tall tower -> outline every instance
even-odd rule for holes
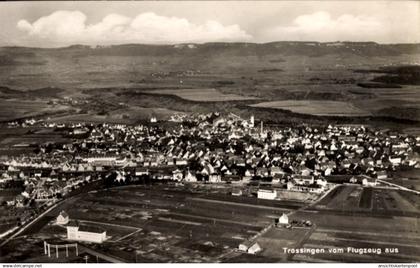
[[[250,127],[253,128],[254,128],[254,122],[255,124],[254,119],[254,115],[251,115],[250,120]]]
[[[260,128],[260,134],[263,135],[263,121],[261,121],[261,128],[260,126],[261,130]]]

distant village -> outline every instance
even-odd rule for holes
[[[361,125],[349,125],[313,127],[303,125],[292,127],[266,126],[252,116],[246,120],[234,114],[209,113],[188,115],[175,113],[169,121],[160,121],[152,117],[149,122],[141,125],[69,123],[64,124],[32,120],[10,123],[8,127],[13,128],[37,125],[46,128],[67,130],[72,142],[51,142],[40,144],[32,155],[0,157],[0,190],[23,189],[2,202],[2,207],[11,209],[37,207],[39,212],[40,203],[46,208],[72,192],[96,181],[104,180],[119,185],[147,180],[178,183],[217,184],[235,184],[250,185],[257,188],[255,197],[265,199],[281,199],[279,192],[324,193],[328,183],[351,183],[373,186],[377,184],[377,180],[387,179],[390,173],[401,168],[420,168],[419,148],[420,138],[385,130],[375,130]],[[38,212],[24,210],[19,216],[2,217],[2,221],[17,221],[20,225],[34,218]],[[241,191],[234,191],[231,195],[242,195]]]

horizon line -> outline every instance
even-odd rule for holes
[[[381,45],[420,45],[420,42],[394,43],[382,43],[375,41],[294,41],[290,40],[288,41],[281,41],[259,42],[231,41],[197,42],[173,43],[168,43],[164,44],[160,43],[134,43],[96,44],[85,44],[75,43],[70,45],[66,45],[53,47],[32,46],[18,45],[8,45],[0,46],[0,48],[23,48],[46,49],[58,49],[69,48],[78,46],[82,47],[96,48],[118,46],[138,45],[149,46],[166,46],[189,45],[195,45],[218,44],[249,44],[262,45],[278,43],[314,43],[323,44],[346,43],[374,44]]]

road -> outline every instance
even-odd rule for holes
[[[15,233],[8,238],[2,243],[1,242],[0,247],[4,246],[5,245],[13,239],[22,233],[33,225],[39,221],[52,210],[65,201],[67,202],[68,201],[76,197],[74,196],[67,199],[62,200],[56,203],[45,211],[37,216],[37,217],[30,222],[23,226]]]
[[[5,245],[13,239],[15,238],[31,227],[38,222],[51,211],[64,202],[67,202],[75,198],[81,194],[88,192],[92,190],[97,189],[97,186],[101,184],[101,180],[95,180],[90,183],[82,188],[79,188],[71,192],[70,192],[68,197],[64,199],[59,201],[45,211],[40,214],[34,219],[28,223],[22,226],[21,227],[17,232],[13,234],[8,238],[0,244],[0,248],[1,247]]]
[[[416,194],[420,195],[420,191],[418,191],[411,189],[405,187],[400,185],[396,184],[386,181],[380,179],[376,180],[381,183],[395,187],[405,191],[411,192]]]

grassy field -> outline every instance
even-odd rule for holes
[[[37,145],[53,141],[57,143],[65,142],[69,142],[71,140],[66,136],[68,132],[62,131],[55,131],[52,129],[46,129],[38,127],[16,128],[4,128],[0,128],[0,155],[19,155],[31,152],[33,152],[34,147],[33,149],[32,145]]]
[[[244,240],[254,235],[277,217],[287,210],[274,206],[239,202],[219,200],[225,204],[221,206],[215,206],[213,200],[203,191],[193,193],[177,188],[156,185],[151,188],[142,186],[124,187],[115,189],[93,192],[64,203],[52,211],[39,226],[31,231],[35,237],[44,237],[49,236],[63,237],[63,230],[53,229],[48,223],[63,209],[69,214],[71,219],[76,219],[98,225],[108,230],[112,238],[106,243],[112,243],[113,247],[102,246],[93,246],[94,248],[131,262],[135,261],[136,250],[138,259],[147,262],[163,262],[167,261],[184,262],[202,262],[217,261],[219,256],[237,247]]]
[[[337,213],[341,215],[375,216],[380,217],[405,216],[416,217],[420,216],[420,211],[415,205],[415,201],[417,197],[415,194],[398,190],[392,189],[367,188],[353,185],[342,185],[337,187],[316,204],[315,208],[325,212],[333,213]]]
[[[69,107],[62,105],[54,105],[48,104],[48,100],[29,100],[7,99],[0,99],[0,121],[5,121],[14,120],[22,118],[28,118],[40,116],[45,116],[56,113],[65,112]]]
[[[342,185],[338,187],[323,199],[320,207],[302,209],[302,202],[259,200],[255,198],[230,196],[226,194],[227,188],[193,188],[186,186],[182,188],[169,185],[127,186],[95,191],[67,200],[52,211],[23,237],[11,242],[23,240],[27,243],[35,245],[33,251],[24,251],[19,253],[16,258],[36,260],[36,246],[44,239],[53,237],[60,239],[65,238],[65,229],[51,224],[61,210],[65,210],[71,218],[106,229],[110,239],[102,245],[86,245],[92,249],[128,262],[210,262],[244,262],[321,261],[384,261],[388,262],[418,260],[419,222],[418,214],[396,215],[394,211],[407,211],[416,212],[412,197],[401,192],[373,189],[371,197],[373,204],[371,209],[358,207],[363,195],[367,201],[369,196],[362,187]],[[292,229],[278,228],[272,229],[257,240],[264,249],[258,256],[252,257],[233,251],[243,241],[253,236],[270,224],[284,212],[296,211],[289,219],[309,220],[315,224],[312,228],[300,228]],[[361,255],[350,253],[315,255],[295,254],[291,255],[282,253],[282,247],[323,247],[371,247],[392,248],[397,247],[401,251],[397,254]],[[13,259],[6,247],[3,260]]]
[[[224,94],[213,88],[198,88],[194,89],[186,89],[160,90],[156,90],[145,92],[150,93],[168,95],[175,95],[179,97],[187,100],[203,102],[210,102],[221,101],[219,102],[225,101],[250,100],[257,99],[254,97],[241,96],[236,94]]]
[[[92,49],[81,47],[74,47],[55,50],[22,48],[0,48],[0,54],[11,59],[0,68],[0,86],[8,88],[0,89],[0,95],[9,98],[10,103],[5,103],[1,106],[15,108],[18,113],[12,114],[9,108],[1,110],[3,120],[62,111],[62,107],[33,102],[31,107],[21,102],[24,98],[29,101],[64,97],[85,98],[93,101],[106,99],[110,102],[97,104],[110,115],[101,116],[92,104],[82,107],[85,112],[73,117],[74,112],[60,115],[72,115],[62,120],[82,120],[86,118],[92,121],[136,122],[136,109],[125,111],[130,118],[121,118],[122,114],[112,114],[114,102],[121,102],[145,108],[168,108],[177,111],[191,112],[226,111],[248,116],[252,112],[258,118],[289,121],[310,122],[314,118],[306,118],[306,114],[348,117],[352,118],[365,115],[388,118],[420,120],[419,109],[420,92],[418,84],[405,83],[399,88],[361,88],[358,84],[370,81],[381,74],[376,71],[384,66],[395,66],[413,64],[412,59],[419,55],[414,48],[407,52],[389,53],[388,48],[370,44],[362,48],[373,47],[372,51],[361,51],[359,45],[349,44],[340,48],[333,48],[322,45],[315,47],[296,43],[291,43],[248,45],[238,44],[206,44],[194,50],[165,47],[150,47],[146,52],[143,46]],[[300,113],[296,115],[266,108],[252,109],[246,105],[235,105],[241,101],[249,103],[279,101],[286,102],[276,104],[277,108]],[[156,95],[120,98],[107,93],[113,90],[151,92]],[[161,94],[169,94],[180,98],[168,100]],[[96,89],[99,93],[95,95],[84,90]],[[227,103],[224,105],[208,105],[208,102]],[[25,92],[21,97],[14,90]],[[371,55],[373,51],[379,52],[376,56]],[[372,120],[364,118],[358,121]]]
[[[283,101],[264,102],[252,105],[252,107],[259,107],[281,109],[288,110],[295,113],[306,114],[321,116],[365,116],[370,115],[370,113],[356,107],[349,102],[333,101],[328,100],[324,101],[318,100],[287,100]]]

